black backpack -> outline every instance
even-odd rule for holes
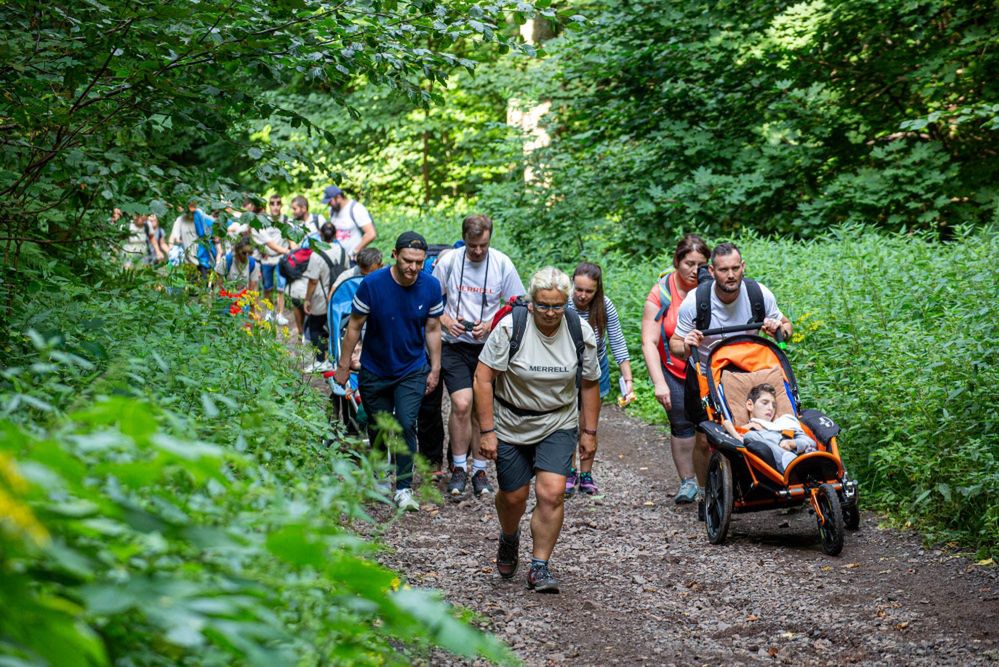
[[[527,325],[527,318],[529,314],[526,301],[519,296],[512,304],[513,328],[511,334],[508,361],[519,351]],[[577,392],[581,386],[583,367],[583,360],[585,347],[580,317],[576,311],[567,308],[564,313],[569,331],[574,344],[577,359],[576,380]]]
[[[696,289],[695,304],[696,309],[695,328],[702,332],[710,328],[711,316],[711,308],[710,291],[715,283],[713,279],[699,283]],[[766,316],[766,312],[764,304],[762,291],[757,281],[747,278],[742,278],[747,288],[747,294],[750,301],[751,311],[751,322],[763,322]]]

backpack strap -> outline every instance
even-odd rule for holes
[[[665,271],[660,274],[657,284],[659,288],[661,305],[655,317],[655,321],[660,323],[661,334],[661,339],[666,356],[666,364],[670,363],[669,341],[666,334],[665,325],[665,316],[671,305],[671,295],[669,287],[669,278],[673,273],[670,271]]]
[[[330,284],[328,287],[322,283],[320,281],[320,286],[322,289],[324,296],[329,300],[328,288],[332,287],[334,268],[334,264],[325,253],[322,249],[317,249],[312,253],[317,255],[327,264],[331,278]]]
[[[581,324],[581,319],[578,313],[574,310],[567,308],[564,312],[565,319],[574,344],[577,360],[576,381],[577,393],[581,388],[585,344]]]
[[[711,316],[711,291],[714,286],[714,280],[707,280],[698,285],[695,294],[695,328],[701,332],[710,328]]]
[[[743,281],[746,286],[751,308],[751,322],[763,322],[766,316],[766,310],[764,304],[762,291],[758,282],[748,278],[744,278]]]
[[[514,303],[512,308],[513,326],[511,334],[508,358],[508,363],[516,354],[519,350],[527,325],[527,320],[529,313],[526,304]]]
[[[223,279],[227,280],[230,272],[233,261],[233,252],[230,252],[225,255],[226,266],[226,270]]]
[[[358,230],[363,232],[360,226],[357,222],[354,213],[354,207],[356,203],[354,200],[350,200],[348,207],[348,212],[352,222]]]
[[[250,256],[248,259],[248,269],[249,267],[248,276],[248,281],[250,277],[251,277],[255,270],[256,265],[256,261],[254,257]]]

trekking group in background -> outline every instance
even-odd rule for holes
[[[496,565],[501,577],[512,578],[519,564],[520,522],[526,510],[532,478],[537,502],[531,517],[532,551],[527,585],[538,592],[558,592],[558,581],[548,566],[563,523],[565,497],[599,493],[594,471],[601,401],[610,394],[610,357],[617,363],[623,400],[634,398],[634,379],[624,331],[615,305],[605,294],[602,267],[582,261],[570,275],[550,265],[534,272],[526,288],[511,258],[492,246],[494,222],[482,213],[465,217],[455,246],[432,246],[414,230],[395,239],[389,267],[373,244],[378,235],[369,211],[333,184],[322,195],[326,216],[312,213],[306,197],[293,197],[287,217],[281,197],[246,197],[238,218],[230,207],[225,218],[206,214],[194,200],[188,202],[166,237],[155,215],[139,215],[129,221],[121,258],[126,267],[164,262],[192,265],[201,280],[262,291],[268,309],[263,316],[284,327],[293,322],[300,338],[315,348],[305,372],[324,373],[349,396],[358,394],[371,447],[382,446],[375,414],[391,414],[400,426],[405,449],[394,456],[394,477],[377,482],[401,510],[419,510],[413,494],[414,458],[418,453],[447,476],[446,493],[453,497],[494,495],[500,531]],[[694,346],[704,354],[723,336],[704,337],[701,332],[714,327],[762,321],[765,332],[790,334],[790,324],[767,288],[744,277],[745,264],[737,247],[727,242],[712,249],[700,237],[688,233],[676,245],[671,269],[662,273],[647,296],[641,320],[641,349],[657,401],[665,408],[670,426],[672,457],[681,481],[675,503],[703,502],[708,447],[697,427],[705,417],[688,359]],[[747,436],[765,441],[788,461],[809,444],[764,432],[785,426],[770,409],[774,388],[758,387],[749,409],[755,420]],[[333,293],[353,280],[348,318],[345,299],[342,328],[326,318]],[[446,455],[441,402],[446,390],[450,403]],[[494,460],[498,490],[494,490],[487,470]],[[340,358],[326,358],[331,335]],[[216,220],[234,219],[223,231]],[[124,217],[116,208],[111,221]]]

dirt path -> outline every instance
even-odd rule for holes
[[[390,526],[383,539],[391,549],[381,560],[404,574],[412,585],[442,589],[449,601],[480,613],[484,626],[510,644],[527,665],[835,664],[851,663],[900,665],[999,664],[999,576],[945,551],[923,549],[916,536],[876,527],[876,517],[866,513],[860,531],[849,534],[841,557],[826,557],[817,543],[814,520],[808,513],[735,515],[728,542],[720,546],[710,546],[693,507],[676,507],[670,498],[678,483],[668,453],[668,440],[661,428],[643,424],[614,407],[605,407],[601,420],[601,445],[595,470],[603,498],[580,497],[568,501],[565,526],[551,562],[563,588],[560,595],[538,595],[526,589],[524,562],[531,550],[527,517],[522,525],[521,568],[512,580],[503,580],[493,571],[498,526],[491,500],[469,499],[428,506]],[[457,664],[451,656],[434,655],[432,664]],[[375,514],[391,516],[387,508],[378,508]]]

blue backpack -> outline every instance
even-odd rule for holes
[[[206,215],[198,208],[194,213],[193,220],[198,241],[198,246],[197,255],[199,266],[209,269],[215,267],[215,248],[211,238],[211,234],[214,222],[212,218]]]

